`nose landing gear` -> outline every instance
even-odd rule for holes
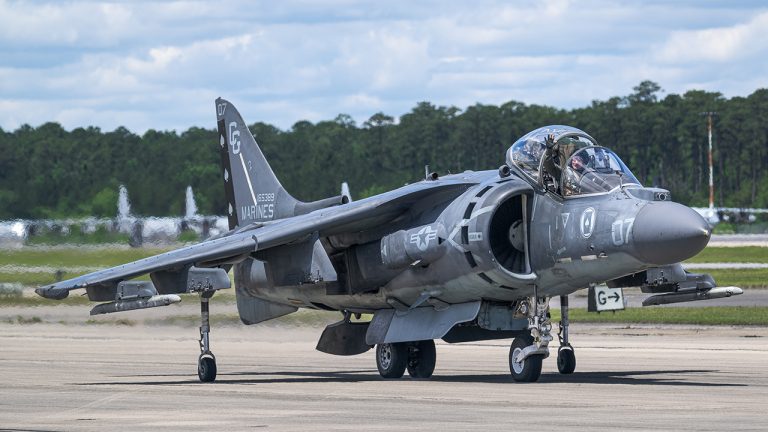
[[[561,319],[559,327],[558,336],[560,344],[560,348],[558,350],[557,362],[558,370],[561,374],[571,374],[574,372],[576,365],[576,360],[574,350],[569,341],[569,335],[568,331],[569,327],[569,321],[568,310],[569,312],[568,295],[560,296],[561,312]]]

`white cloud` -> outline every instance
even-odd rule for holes
[[[667,41],[659,48],[657,57],[661,62],[674,63],[704,61],[708,61],[721,63],[733,61],[740,58],[752,58],[758,54],[768,55],[768,12],[758,13],[753,19],[746,22],[724,27],[711,28],[700,30],[679,31],[673,32]]]
[[[149,128],[182,130],[190,126],[213,127],[213,98],[222,95],[238,105],[248,121],[267,121],[285,129],[300,120],[320,121],[348,112],[360,123],[379,110],[396,117],[410,110],[419,101],[428,100],[440,105],[498,104],[511,100],[567,107],[588,105],[591,100],[626,94],[643,79],[658,81],[667,92],[682,92],[695,86],[729,95],[745,95],[768,84],[768,37],[768,11],[758,3],[700,2],[681,3],[586,0],[581,2],[482,0],[471,4],[458,1],[394,2],[312,1],[256,2],[231,0],[215,4],[201,1],[104,3],[96,1],[30,2],[0,0],[0,124],[4,129],[56,120],[68,128],[95,125],[110,130],[121,124],[140,133]]]

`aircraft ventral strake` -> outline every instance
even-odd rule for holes
[[[36,293],[49,299],[63,299],[73,289],[85,289],[90,300],[100,302],[90,314],[108,313],[161,306],[180,301],[179,293],[198,293],[201,301],[199,379],[206,382],[215,380],[216,364],[209,341],[209,300],[217,290],[230,288],[229,270],[233,272],[238,312],[243,323],[251,325],[292,313],[299,308],[339,311],[344,318],[324,329],[316,349],[335,355],[356,355],[375,347],[378,370],[384,378],[400,378],[406,370],[412,377],[429,378],[436,364],[435,338],[451,343],[510,338],[509,370],[516,381],[537,381],[553,337],[548,300],[559,295],[562,307],[557,362],[560,373],[573,373],[576,359],[568,335],[568,294],[605,282],[610,288],[635,286],[652,295],[643,303],[650,305],[724,297],[742,293],[738,287],[718,287],[709,275],[687,273],[679,263],[705,248],[712,232],[707,222],[692,209],[671,201],[668,190],[643,187],[619,156],[582,131],[568,126],[547,126],[528,133],[511,146],[500,169],[443,176],[429,175],[425,180],[352,203],[346,194],[313,202],[298,201],[282,187],[238,111],[226,99],[215,100],[221,162],[230,231],[218,238],[39,288]],[[372,314],[369,323],[350,319],[357,314]],[[132,280],[148,273],[152,282]]]

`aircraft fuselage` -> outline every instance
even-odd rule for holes
[[[565,295],[584,288],[660,265],[674,263],[695,253],[707,243],[709,233],[701,218],[687,207],[668,201],[668,192],[657,189],[636,187],[616,189],[604,194],[564,199],[548,191],[536,190],[518,176],[500,177],[496,170],[458,174],[423,183],[465,182],[465,191],[427,199],[382,233],[360,234],[358,243],[339,251],[325,245],[333,262],[332,272],[314,280],[310,277],[293,284],[281,284],[271,277],[269,263],[247,261],[238,265],[236,280],[252,295],[273,302],[302,307],[368,312],[384,308],[413,305],[423,295],[451,304],[482,300],[509,302],[531,296],[535,284],[540,296]],[[665,261],[643,256],[646,249],[665,246],[675,249]],[[668,221],[664,226],[654,226],[654,218],[664,218],[666,212]],[[393,261],[387,254],[400,257]],[[362,199],[348,206],[366,202]]]

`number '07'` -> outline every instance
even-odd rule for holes
[[[628,219],[618,220],[612,223],[612,238],[613,244],[617,246],[630,243],[629,242],[630,235],[635,218],[629,218]]]

